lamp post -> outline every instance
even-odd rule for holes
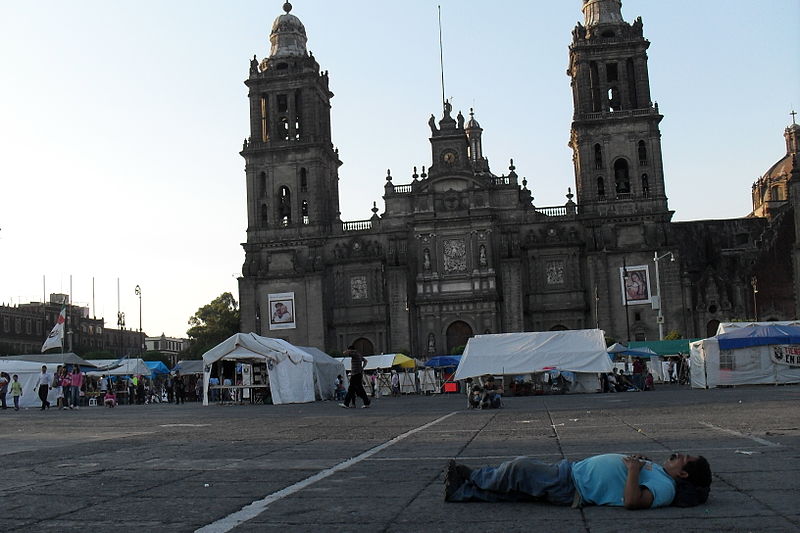
[[[627,270],[626,260],[627,259],[623,258],[623,291],[625,307],[626,328],[627,334],[627,341],[630,345],[630,329],[629,312],[628,289],[628,284],[629,274]]]
[[[140,286],[136,284],[135,289],[135,294],[139,299],[139,327],[140,353],[144,352],[144,344],[142,334],[142,294]]]
[[[664,340],[664,331],[663,302],[660,287],[659,261],[669,256],[672,263],[675,259],[673,252],[668,252],[660,256],[659,257],[658,252],[654,252],[655,273],[656,277],[656,283],[658,294],[658,312],[657,321],[659,332],[659,340]]]
[[[753,302],[754,308],[755,322],[759,322],[758,315],[757,300],[758,288],[758,284],[757,286],[758,281],[756,276],[751,277],[751,284],[753,295]]]

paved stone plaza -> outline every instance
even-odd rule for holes
[[[800,531],[800,387],[754,387],[703,391],[664,386],[655,392],[507,398],[501,411],[468,411],[461,396],[381,398],[369,409],[342,409],[332,402],[285,406],[124,406],[116,409],[88,408],[75,412],[5,411],[0,417],[3,438],[0,513],[3,531],[193,531],[205,527],[204,531],[444,531],[515,532],[719,531],[766,532]],[[670,508],[646,511],[590,507],[580,510],[537,504],[447,504],[443,502],[442,467],[453,456],[474,467],[524,454],[550,461],[608,452],[640,452],[660,460],[673,450],[704,454],[710,461],[715,475],[708,504],[692,509]]]

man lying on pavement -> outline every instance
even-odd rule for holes
[[[711,478],[710,466],[706,458],[673,453],[661,466],[640,455],[603,454],[575,462],[565,460],[551,465],[525,456],[505,462],[495,468],[489,466],[473,470],[452,460],[447,465],[445,480],[445,501],[452,502],[484,501],[489,502],[513,501],[542,501],[558,505],[570,505],[577,507],[588,505],[620,506],[629,509],[642,509],[669,506],[692,507],[706,502],[710,490]]]

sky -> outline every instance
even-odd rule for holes
[[[142,328],[150,335],[184,336],[194,311],[227,290],[237,297],[247,223],[244,161],[238,153],[249,128],[246,80],[250,58],[268,56],[271,22],[282,13],[282,0],[135,0],[40,0],[36,2],[0,1],[0,304],[41,301],[43,294],[72,291],[74,303],[88,306],[114,328],[118,307],[126,314],[126,327],[139,328],[139,302],[133,288],[142,287]],[[568,141],[572,114],[571,90],[566,72],[572,28],[583,19],[580,0],[406,0],[402,2],[295,0],[292,13],[304,21],[310,49],[331,79],[333,138],[344,164],[340,170],[340,210],[345,221],[369,219],[373,200],[381,210],[386,171],[390,168],[396,185],[410,182],[413,166],[431,165],[428,116],[442,113],[437,6],[441,5],[446,96],[466,115],[472,106],[483,129],[484,152],[495,174],[504,174],[512,157],[520,177],[527,177],[537,207],[563,205],[574,178]],[[750,189],[753,181],[786,153],[782,130],[791,123],[790,110],[800,107],[800,0],[772,0],[755,4],[750,0],[624,0],[623,15],[630,22],[642,15],[649,48],[651,92],[664,117],[661,127],[667,193],[675,221],[742,217],[751,211]]]

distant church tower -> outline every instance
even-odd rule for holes
[[[253,56],[246,85],[249,89],[251,137],[245,141],[241,154],[246,161],[248,221],[246,255],[240,287],[242,330],[268,334],[268,293],[294,291],[295,297],[319,301],[321,297],[321,274],[314,275],[322,256],[320,238],[330,234],[339,218],[338,169],[341,163],[331,141],[330,100],[333,96],[329,89],[327,72],[320,72],[320,66],[306,48],[307,37],[304,24],[291,13],[292,5],[287,1],[283,7],[285,12],[274,21],[270,36],[271,48],[269,56],[260,62]],[[324,332],[321,306],[303,306],[303,312],[315,315],[299,317],[303,324],[316,326]],[[286,331],[287,337],[293,337],[294,331]],[[323,345],[321,334],[316,344]]]
[[[577,199],[583,215],[622,215],[668,213],[667,200],[665,193],[659,124],[663,117],[651,100],[647,60],[647,50],[650,44],[643,36],[643,25],[640,17],[632,25],[623,20],[620,0],[583,0],[584,24],[579,23],[573,32],[568,73],[571,78],[574,103],[574,115],[570,141],[575,169]]]

